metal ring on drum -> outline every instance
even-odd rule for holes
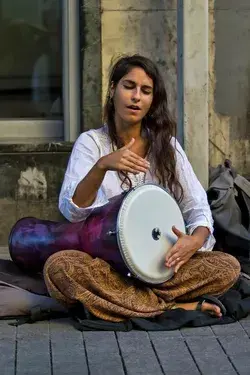
[[[117,223],[117,240],[122,257],[129,270],[128,276],[132,276],[144,282],[151,284],[160,284],[172,278],[174,270],[165,266],[165,259],[168,252],[178,239],[172,230],[173,225],[177,227],[180,231],[185,232],[185,224],[179,206],[172,196],[165,189],[154,184],[144,184],[133,189],[127,194],[122,203],[118,214]]]

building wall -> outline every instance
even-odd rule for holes
[[[141,53],[157,62],[163,75],[169,98],[169,105],[173,114],[176,115],[177,85],[176,79],[177,77],[177,0],[139,0],[135,1],[129,0],[125,1],[121,0],[101,0],[102,59],[102,65],[103,101],[106,93],[108,74],[111,61],[123,54]]]
[[[55,144],[33,145],[2,145],[0,149],[0,210],[1,214],[0,225],[0,247],[7,244],[9,233],[11,228],[17,220],[23,217],[32,216],[44,219],[57,220],[61,220],[62,218],[57,208],[58,200],[58,196],[69,154],[71,148],[71,144]]]
[[[101,33],[101,15],[100,0],[82,0],[81,25],[81,41],[82,63],[82,102],[82,129],[88,130],[89,129],[99,127],[102,116],[102,105],[101,101],[102,95],[102,56]]]
[[[247,0],[210,0],[210,98],[209,102],[210,108],[210,165],[215,166],[220,163],[226,158],[231,159],[238,172],[250,178],[250,50],[249,46],[250,34],[250,2]]]

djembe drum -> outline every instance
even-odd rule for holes
[[[56,222],[31,218],[24,218],[18,221],[13,227],[9,237],[9,249],[12,260],[20,267],[29,272],[37,272],[42,271],[44,264],[50,255],[61,250],[79,250],[104,260],[122,275],[134,277],[146,283],[153,284],[163,283],[172,277],[174,269],[165,267],[165,259],[166,255],[177,239],[176,235],[171,231],[174,224],[181,232],[185,232],[185,226],[181,212],[177,203],[165,189],[153,184],[144,184],[132,189],[127,192],[110,199],[109,203],[92,211],[85,221],[76,223],[64,222]]]

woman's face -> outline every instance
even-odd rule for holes
[[[145,72],[142,68],[135,67],[119,81],[116,87],[111,89],[111,96],[113,99],[115,110],[115,118],[123,121],[129,124],[136,124],[141,122],[148,112],[151,106],[153,99],[153,81]]]

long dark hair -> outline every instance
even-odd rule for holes
[[[177,198],[175,187],[179,188],[178,200],[182,198],[183,192],[176,173],[176,161],[175,150],[171,143],[171,138],[176,136],[176,124],[169,113],[167,95],[163,80],[157,66],[148,58],[138,55],[122,57],[115,63],[111,70],[109,78],[109,84],[104,111],[104,120],[108,127],[109,135],[111,139],[112,145],[118,148],[124,146],[118,136],[116,130],[114,115],[115,110],[113,100],[110,96],[110,91],[111,87],[116,88],[119,81],[135,67],[142,68],[145,72],[153,81],[153,99],[151,107],[148,113],[142,120],[142,131],[148,133],[148,153],[150,156],[150,160],[153,165],[153,171],[157,177],[159,184],[169,189],[172,194]],[[126,173],[119,173],[123,184],[126,180],[131,187],[131,182]]]

